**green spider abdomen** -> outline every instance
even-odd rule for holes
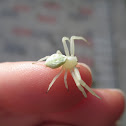
[[[65,63],[67,58],[66,57],[65,55],[59,54],[54,54],[52,55],[46,60],[45,64],[46,66],[51,68],[54,69],[59,67]]]

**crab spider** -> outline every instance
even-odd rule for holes
[[[77,57],[75,56],[74,55],[75,49],[74,44],[74,40],[76,39],[83,40],[88,43],[86,39],[82,37],[77,36],[73,36],[69,39],[68,37],[64,37],[62,38],[62,42],[64,47],[65,55],[63,55],[58,49],[56,53],[51,55],[52,56],[47,56],[43,58],[42,58],[36,62],[40,62],[46,60],[45,64],[46,66],[51,68],[54,69],[60,67],[61,67],[61,69],[58,74],[54,77],[52,81],[49,85],[47,92],[48,92],[56,80],[61,74],[65,69],[64,80],[65,86],[68,90],[67,78],[67,74],[69,70],[74,80],[76,85],[80,91],[81,91],[85,98],[86,96],[87,98],[87,95],[84,89],[85,88],[93,95],[100,99],[100,97],[85,83],[82,79],[79,71],[77,67],[76,66],[78,63]],[[70,44],[70,52],[69,50],[66,42],[68,41]],[[81,63],[79,63],[83,66],[85,66],[85,64]]]

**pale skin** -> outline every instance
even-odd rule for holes
[[[69,70],[74,80],[76,85],[78,88],[82,93],[84,97],[87,97],[87,95],[84,89],[84,88],[90,92],[91,94],[100,99],[100,97],[85,83],[82,79],[79,71],[77,67],[76,66],[78,63],[77,57],[75,55],[75,49],[74,40],[83,40],[87,43],[88,43],[86,39],[82,37],[78,36],[73,36],[69,39],[68,37],[64,37],[63,36],[62,41],[64,48],[66,61],[61,65],[57,66],[60,67],[61,67],[61,69],[58,74],[54,77],[52,81],[49,85],[47,92],[48,92],[53,85],[57,78],[61,75],[63,71],[65,71],[64,78],[65,87],[68,89],[67,78],[67,74]],[[48,59],[53,59],[53,57],[54,55],[50,56],[47,56],[43,58],[42,58],[36,62],[41,62],[45,60],[46,60],[45,66],[46,65],[47,65],[49,66],[48,67],[52,68],[52,65],[49,65],[48,64]],[[55,55],[58,56],[60,55],[65,56],[63,55],[62,54],[62,53],[58,50]],[[90,72],[91,72],[89,67],[83,63],[80,63],[80,65],[81,65],[88,68]],[[68,41],[70,44],[70,52],[66,43]]]

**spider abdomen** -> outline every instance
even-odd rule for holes
[[[66,61],[63,65],[63,68],[66,69],[70,69],[74,68],[77,64],[77,57],[73,56],[65,56],[67,57]]]
[[[45,64],[46,66],[51,68],[54,69],[59,67],[65,63],[67,58],[66,57],[65,55],[59,54],[53,54],[46,60]]]

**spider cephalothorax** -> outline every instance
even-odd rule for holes
[[[64,80],[65,86],[68,90],[67,78],[67,74],[69,70],[74,80],[76,85],[78,88],[86,98],[87,96],[87,95],[84,89],[85,88],[93,95],[97,97],[98,98],[100,98],[82,79],[81,80],[81,76],[79,71],[77,67],[76,66],[78,63],[77,57],[75,56],[74,55],[74,40],[76,39],[80,39],[85,41],[86,42],[88,41],[82,37],[76,36],[72,36],[70,39],[66,37],[63,37],[62,40],[64,48],[65,54],[64,56],[59,50],[54,54],[50,55],[52,56],[47,56],[37,61],[38,62],[40,62],[46,60],[45,64],[46,66],[51,68],[54,69],[60,67],[61,67],[61,69],[59,73],[54,77],[48,88],[47,92],[48,92],[56,80],[61,74],[65,69]],[[67,46],[66,41],[70,42],[70,53]],[[84,65],[85,67],[85,64],[81,63],[82,67]]]

